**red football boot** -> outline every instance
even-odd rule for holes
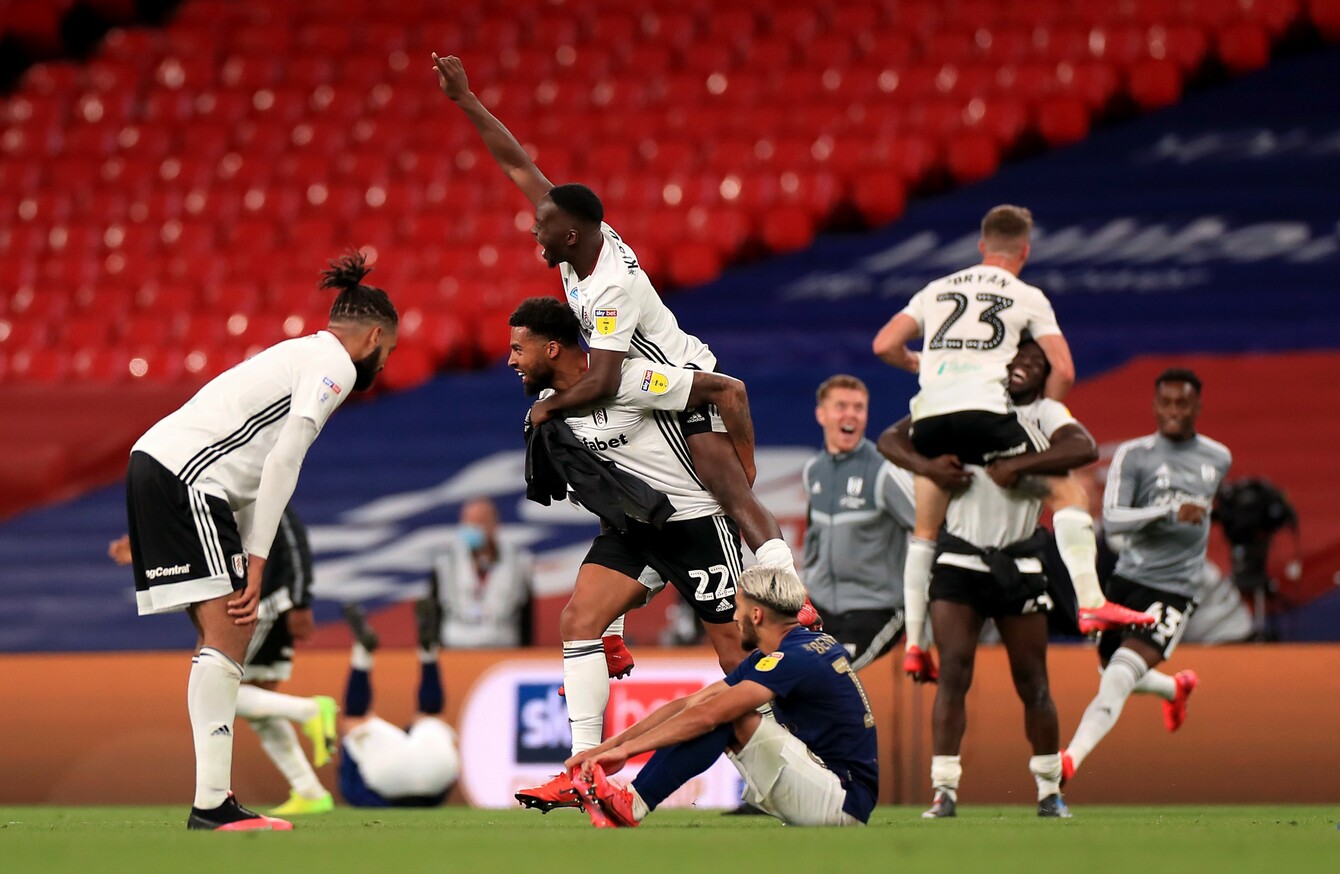
[[[1080,608],[1078,624],[1081,634],[1087,635],[1102,631],[1114,630],[1124,626],[1141,626],[1154,624],[1155,618],[1149,614],[1127,608],[1113,602],[1108,601],[1099,607],[1093,608]]]
[[[523,807],[538,809],[543,813],[559,808],[572,808],[581,806],[577,794],[577,790],[568,774],[564,771],[540,786],[518,791],[514,796]]]
[[[1173,701],[1163,701],[1163,709],[1165,728],[1170,732],[1176,732],[1185,721],[1187,713],[1187,702],[1190,695],[1197,687],[1199,683],[1198,676],[1195,671],[1189,669],[1175,673],[1176,692]]]

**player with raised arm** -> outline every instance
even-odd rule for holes
[[[1155,669],[1173,654],[1195,606],[1210,535],[1210,513],[1216,492],[1229,473],[1232,457],[1226,446],[1197,432],[1196,425],[1201,409],[1201,381],[1190,369],[1170,368],[1155,380],[1154,412],[1158,427],[1155,434],[1120,444],[1109,469],[1103,511],[1105,532],[1126,538],[1107,589],[1114,596],[1147,611],[1156,621],[1147,627],[1101,632],[1098,650],[1103,669],[1098,692],[1087,708],[1062,760],[1067,781],[1117,721],[1132,692],[1155,694],[1163,699],[1165,728],[1175,732],[1185,720],[1188,698],[1200,681],[1194,670],[1183,670],[1172,677]]]
[[[741,574],[734,619],[742,644],[751,654],[723,679],[689,696],[665,704],[617,736],[592,749],[573,756],[566,763],[583,807],[596,827],[635,827],[668,796],[726,753],[745,782],[745,801],[790,826],[852,826],[867,823],[878,795],[878,759],[875,723],[866,695],[844,649],[832,636],[805,629],[797,618],[807,596],[797,577],[789,571],[755,566]],[[606,779],[635,755],[655,750],[654,754],[629,786]],[[770,706],[776,719],[764,718],[758,709]]]
[[[652,369],[630,360],[624,363],[625,378],[613,402],[566,415],[563,421],[583,446],[669,499],[671,514],[661,527],[633,520],[603,518],[602,530],[582,562],[572,594],[559,619],[564,652],[563,675],[574,753],[599,745],[610,685],[600,636],[614,618],[647,602],[661,579],[674,585],[699,617],[725,671],[731,670],[744,656],[733,620],[735,581],[742,569],[738,529],[695,475],[675,411],[706,402],[717,404],[744,456],[752,458],[753,431],[743,384],[726,375],[658,366]],[[533,396],[574,385],[587,367],[576,316],[555,298],[530,298],[519,305],[508,321],[512,325],[509,364],[520,375],[525,392]],[[544,810],[577,804],[566,772],[543,785],[517,793],[521,803]],[[653,582],[642,573],[649,566],[661,578]],[[593,513],[599,509],[579,493]]]
[[[349,255],[324,272],[321,286],[338,292],[325,330],[274,345],[209,381],[189,402],[151,427],[132,447],[126,483],[130,543],[140,615],[187,610],[200,636],[186,691],[196,757],[196,790],[187,828],[229,831],[291,829],[289,822],[261,816],[241,806],[230,791],[233,727],[242,668],[256,621],[267,558],[309,447],[349,392],[369,389],[396,344],[398,316],[385,291],[360,284],[368,270],[361,255]]]
[[[962,769],[959,753],[966,722],[966,696],[972,681],[977,646],[984,620],[993,618],[1005,644],[1017,693],[1024,705],[1026,734],[1034,751],[1028,765],[1038,786],[1038,816],[1064,817],[1069,815],[1060,794],[1059,726],[1046,671],[1047,614],[1052,608],[1040,555],[1046,541],[1036,527],[1048,483],[1027,478],[1061,476],[1098,458],[1096,442],[1061,403],[1041,396],[1047,373],[1045,356],[1036,344],[1024,340],[1010,368],[1011,393],[1021,419],[1048,439],[1044,449],[992,465],[949,468],[958,477],[971,477],[966,487],[960,478],[946,483],[961,493],[950,503],[928,591],[907,587],[908,612],[925,616],[927,599],[941,663],[934,707],[932,777],[935,799],[925,818],[954,817]],[[931,460],[917,453],[908,434],[910,419],[905,418],[881,435],[878,448],[896,464],[929,475],[941,475]],[[918,683],[937,679],[928,652],[916,664],[910,647],[906,669]],[[912,633],[922,636],[921,623]]]
[[[1026,332],[1039,346],[1050,366],[1044,396],[1060,400],[1074,383],[1074,363],[1049,301],[1041,291],[1017,278],[1029,256],[1033,221],[1029,209],[1003,204],[990,210],[981,222],[981,263],[928,284],[876,334],[872,349],[884,362],[919,375],[920,391],[911,401],[912,439],[919,453],[927,458],[946,456],[945,465],[986,465],[1038,451],[1046,442],[1015,415],[1007,389],[1008,369]],[[1134,612],[1105,600],[1092,565],[1098,552],[1086,502],[1073,502],[1056,520],[1057,545],[1077,579],[1081,626],[1087,631],[1141,620]],[[904,581],[921,590],[929,583],[935,538],[951,496],[930,477],[918,476],[915,482],[916,524],[908,549]],[[920,336],[928,337],[920,354],[908,349],[906,343]],[[908,647],[918,645],[908,634]]]
[[[552,185],[509,131],[472,93],[460,58],[432,55],[441,90],[461,108],[504,173],[516,184],[535,207],[534,236],[548,265],[560,269],[564,298],[578,318],[590,351],[590,366],[579,380],[535,404],[530,414],[534,423],[609,402],[620,389],[622,362],[627,358],[645,359],[649,366],[717,370],[716,358],[701,340],[683,330],[640,266],[635,252],[604,220],[604,207],[595,193],[582,184]],[[776,521],[751,490],[755,469],[743,466],[717,414],[709,405],[684,411],[680,417],[695,474],[735,522],[761,565],[794,568],[794,559]]]

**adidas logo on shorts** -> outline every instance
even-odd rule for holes
[[[718,604],[716,608],[716,612],[722,612],[734,609],[734,605],[730,601],[723,599]]]

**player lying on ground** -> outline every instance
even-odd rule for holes
[[[340,729],[342,737],[339,770],[340,791],[347,803],[357,807],[421,807],[441,805],[461,772],[456,732],[441,719],[445,698],[438,662],[441,615],[435,600],[429,599],[416,603],[420,679],[417,694],[417,714],[405,730],[382,719],[372,711],[371,673],[378,640],[358,605],[346,605],[344,613],[355,633]]]

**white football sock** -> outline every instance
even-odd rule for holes
[[[436,645],[428,649],[416,648],[416,653],[418,660],[421,664],[432,664],[438,660],[440,652],[440,647]]]
[[[622,637],[624,633],[625,616],[621,614],[612,622],[604,632],[602,636],[617,636]]]
[[[196,785],[193,806],[201,810],[215,809],[225,801],[231,788],[231,770],[233,747],[233,728],[237,696],[242,674],[241,666],[221,652],[211,647],[203,647],[194,658],[188,681],[187,695],[188,710],[193,736],[196,761]]]
[[[628,785],[632,798],[632,810],[635,820],[640,822],[649,814],[650,810],[646,803],[640,795],[635,787],[630,784]]]
[[[1132,650],[1121,646],[1113,655],[1103,672],[1098,693],[1088,706],[1067,750],[1077,768],[1087,756],[1116,723],[1127,700],[1147,668],[1140,656]]]
[[[1092,516],[1080,508],[1068,507],[1056,512],[1053,516],[1053,524],[1058,550],[1072,581],[1080,608],[1090,609],[1102,606],[1107,601],[1102,592],[1096,569],[1097,549]]]
[[[1060,792],[1060,782],[1062,771],[1061,757],[1059,753],[1032,756],[1029,761],[1029,768],[1035,779],[1037,785],[1039,801]]]
[[[572,754],[576,754],[599,745],[602,740],[604,713],[609,697],[609,680],[602,641],[598,638],[591,640],[564,641],[563,646],[563,681],[572,739]]]
[[[1173,676],[1151,668],[1147,670],[1137,683],[1134,689],[1135,693],[1156,695],[1164,700],[1173,701],[1176,697],[1177,685]]]
[[[932,790],[945,792],[952,800],[957,801],[957,792],[962,774],[961,757],[957,756],[934,755],[932,759],[931,772]]]
[[[374,659],[372,653],[365,648],[362,644],[355,642],[352,647],[350,661],[351,668],[363,671],[372,671]]]
[[[248,683],[243,683],[238,690],[236,709],[236,715],[251,720],[275,717],[301,723],[317,716],[319,711],[316,703],[313,699],[269,691]]]
[[[775,538],[762,543],[755,553],[756,562],[761,566],[768,568],[781,568],[795,571],[795,563],[793,555],[789,547],[783,539]]]
[[[291,723],[282,718],[250,718],[249,722],[259,738],[264,751],[287,780],[293,791],[303,798],[309,800],[318,800],[329,794],[320,781],[306,757],[294,728]]]
[[[906,645],[926,649],[925,633],[930,577],[936,549],[935,542],[910,535],[903,574],[904,584]]]

